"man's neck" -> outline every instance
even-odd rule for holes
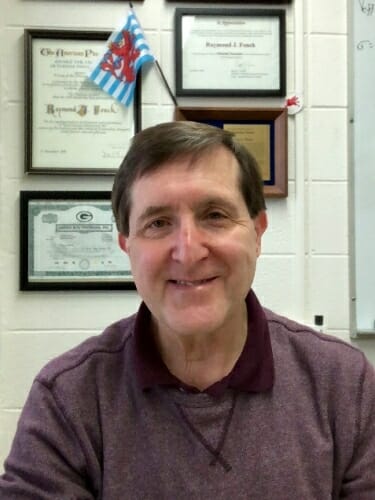
[[[170,332],[157,332],[155,337],[157,345],[163,360],[170,372],[182,382],[187,385],[193,386],[200,390],[204,390],[230,373],[242,352],[247,336],[247,314],[245,309],[243,316],[229,329],[204,335],[181,337]]]

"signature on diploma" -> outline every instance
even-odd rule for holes
[[[362,12],[368,16],[372,16],[374,12],[375,3],[373,2],[366,2],[366,0],[358,0]]]
[[[368,49],[372,49],[374,46],[373,42],[372,42],[369,40],[361,40],[361,41],[357,43],[357,49],[360,50]]]

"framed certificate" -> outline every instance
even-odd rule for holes
[[[20,290],[76,290],[131,289],[135,288],[127,256],[118,246],[116,225],[111,207],[110,192],[104,191],[85,192],[77,191],[21,191],[20,196]]]
[[[78,174],[112,174],[116,171],[128,148],[131,137],[140,129],[140,75],[138,76],[134,104],[126,108],[87,78],[89,70],[105,50],[109,32],[26,29],[24,33],[25,47],[25,169],[27,173]]]
[[[261,109],[245,108],[194,108],[180,107],[175,110],[175,120],[188,120],[210,124],[227,130],[233,133],[237,141],[244,145],[256,159],[262,176],[264,187],[264,196],[269,197],[287,197],[287,112],[287,108],[265,108]]]
[[[285,10],[263,9],[245,9],[177,8],[175,12],[175,51],[176,73],[176,95],[181,96],[286,96],[286,57]]]

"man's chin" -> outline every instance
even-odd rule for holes
[[[224,319],[222,314],[219,315],[215,314],[197,314],[197,310],[191,310],[187,309],[183,314],[171,314],[165,317],[165,323],[170,331],[173,331],[175,334],[183,336],[198,336],[207,335],[217,330],[221,329],[224,323]]]

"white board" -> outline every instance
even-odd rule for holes
[[[353,185],[354,201],[352,207],[354,211],[354,244],[352,248],[354,252],[353,295],[353,303],[355,310],[355,326],[357,333],[367,333],[375,330],[375,1],[371,2],[364,0],[349,0],[352,4],[352,19],[348,19],[352,25],[352,33],[350,39],[351,62],[352,132]]]

